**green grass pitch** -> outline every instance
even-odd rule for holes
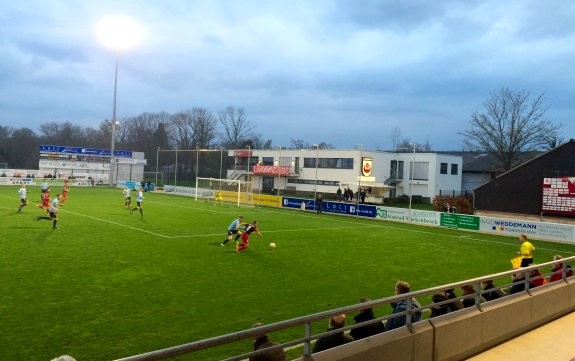
[[[71,187],[69,199],[60,212],[59,229],[51,230],[51,222],[36,219],[43,211],[35,207],[40,195],[39,187],[29,187],[29,205],[20,213],[16,213],[19,203],[16,186],[0,187],[0,346],[0,360],[48,360],[62,354],[69,354],[80,360],[110,360],[199,340],[249,328],[255,322],[270,323],[357,303],[362,295],[375,299],[392,295],[395,282],[400,279],[410,282],[415,290],[507,270],[511,267],[509,260],[519,248],[519,241],[513,238],[324,214],[269,208],[240,208],[230,205],[222,207],[202,201],[156,193],[145,193],[144,216],[126,211],[121,189]],[[249,221],[257,218],[263,238],[251,234],[249,249],[237,255],[232,244],[222,247],[228,225],[240,213]],[[250,351],[252,342],[246,341],[176,359],[181,360],[215,360]],[[575,255],[575,246],[534,240],[536,262],[547,262],[554,254]],[[304,336],[301,328],[271,335],[277,342]],[[327,329],[327,324],[313,324],[316,331]],[[389,313],[390,309],[376,309],[377,316]],[[269,242],[277,243],[277,249],[268,249]],[[62,189],[52,189],[53,195]]]

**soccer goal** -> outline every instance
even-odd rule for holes
[[[197,177],[196,180],[196,184],[195,199],[201,198],[211,202],[231,203],[241,205],[254,206],[252,182],[248,182],[239,180],[226,179],[206,178]]]

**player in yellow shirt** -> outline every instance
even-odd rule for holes
[[[535,250],[535,248],[528,240],[526,235],[525,234],[521,234],[518,239],[522,242],[521,243],[520,251],[518,253],[524,258],[522,258],[520,267],[527,267],[531,264],[533,263],[533,254]]]

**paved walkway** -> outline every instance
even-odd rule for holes
[[[469,359],[467,361],[497,361],[501,360],[510,361],[575,361],[575,312],[574,312],[507,342]]]

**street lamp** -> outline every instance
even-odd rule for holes
[[[247,173],[247,180],[249,183],[250,179],[250,173],[249,175],[250,170],[251,154],[251,148],[248,144],[247,146],[248,152]]]
[[[414,143],[409,143],[409,145],[413,147],[413,152],[412,156],[410,181],[409,194],[409,214],[410,222],[412,219],[411,215],[412,203],[412,189],[414,176],[415,166],[415,160],[416,144]]]
[[[129,48],[139,43],[141,38],[142,31],[140,25],[132,19],[122,16],[111,16],[100,21],[96,26],[97,35],[100,41],[105,45],[115,50],[115,68],[114,83],[113,106],[110,155],[110,169],[109,186],[115,186],[115,145],[116,119],[117,91],[119,56],[120,50]]]
[[[314,203],[317,198],[317,191],[318,173],[318,161],[319,145],[315,144],[314,143],[311,147],[316,149],[315,171],[315,176],[314,195]]]

